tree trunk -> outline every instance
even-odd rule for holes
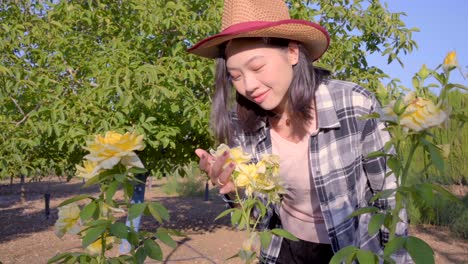
[[[26,202],[25,191],[25,179],[24,175],[19,176],[21,177],[21,182],[20,180],[21,187],[20,196],[20,200],[21,204],[24,204]]]

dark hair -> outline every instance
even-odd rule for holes
[[[239,120],[240,129],[247,131],[251,131],[255,129],[260,121],[264,121],[266,117],[275,115],[270,111],[264,110],[259,106],[236,92],[233,88],[226,68],[225,45],[220,45],[220,57],[216,58],[215,89],[213,99],[211,115],[211,126],[216,140],[221,143],[232,143],[233,130],[231,113],[235,111]],[[305,120],[312,120],[312,112],[311,103],[315,94],[316,89],[327,72],[313,67],[308,52],[302,44],[298,43],[299,51],[299,59],[297,64],[293,68],[293,78],[287,93],[288,99],[287,111],[295,114],[299,118]],[[265,45],[286,49],[291,40],[275,38],[260,38]],[[235,102],[233,99],[235,94]]]

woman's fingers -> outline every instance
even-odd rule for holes
[[[199,165],[200,169],[204,171],[209,175],[211,174],[210,168],[211,166],[210,162],[213,158],[208,152],[202,149],[196,149],[195,151],[196,155],[200,158]]]
[[[217,180],[217,179],[222,172],[223,171],[223,167],[229,157],[229,153],[230,152],[226,151],[220,156],[222,157],[217,157],[216,161],[214,163],[211,168],[211,172],[213,177],[216,178],[213,180]]]
[[[232,181],[228,181],[223,187],[222,185],[219,191],[220,194],[227,194],[235,191],[235,187],[233,182]]]
[[[218,179],[216,180],[220,185],[224,185],[225,184],[231,180],[231,176],[235,167],[233,163],[230,163],[229,165],[224,168],[218,176]]]
[[[206,172],[210,178],[213,184],[220,186],[220,193],[227,193],[231,192],[235,190],[235,186],[231,180],[231,176],[236,166],[232,162],[228,166],[224,166],[229,157],[229,151],[224,152],[222,156],[215,159],[215,158],[206,151],[202,149],[196,149],[195,152],[200,159],[199,165],[200,169]]]

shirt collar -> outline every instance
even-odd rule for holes
[[[317,111],[318,121],[317,128],[336,128],[340,127],[340,125],[335,108],[334,103],[330,94],[328,86],[322,82],[318,87],[315,96],[315,100]]]

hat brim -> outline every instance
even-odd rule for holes
[[[314,61],[321,57],[328,47],[330,42],[330,38],[328,33],[324,28],[317,24],[303,20],[287,19],[289,20],[271,21],[255,21],[240,23],[227,28],[218,34],[208,37],[200,41],[187,51],[196,55],[208,58],[216,58],[220,56],[219,52],[218,45],[235,38],[259,37],[267,37],[288,39],[297,41],[302,43],[309,52],[310,56]]]

